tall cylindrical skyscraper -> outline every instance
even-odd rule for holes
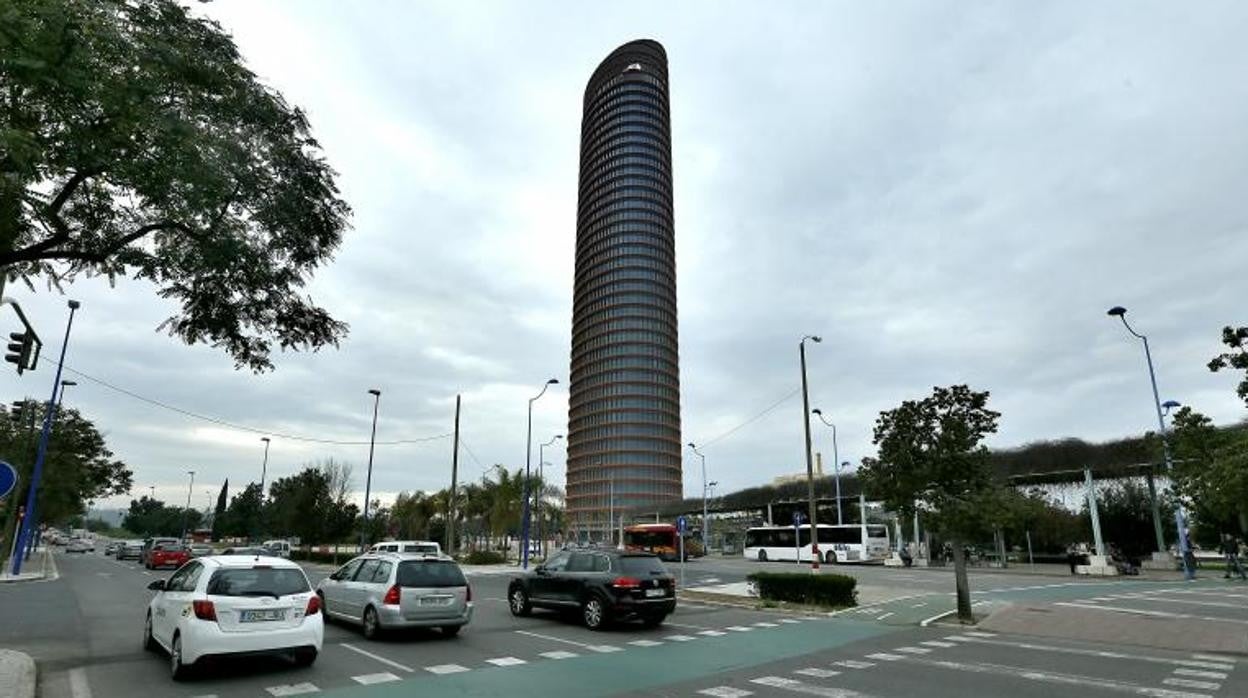
[[[566,502],[568,526],[597,538],[604,536],[610,515],[643,514],[682,496],[679,372],[668,76],[666,53],[658,42],[640,39],[617,48],[595,70],[586,87],[583,102],[571,357]]]

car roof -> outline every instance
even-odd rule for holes
[[[280,557],[246,554],[248,555],[217,555],[198,558],[199,560],[212,563],[223,568],[247,568],[254,567],[257,563],[274,568],[301,569],[298,564]]]
[[[405,560],[415,560],[442,561],[454,563],[454,559],[444,554],[413,552],[401,552],[379,551],[380,552],[366,553],[358,557],[364,559],[384,559],[404,561]]]

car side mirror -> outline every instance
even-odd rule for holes
[[[147,590],[160,591],[164,591],[166,587],[166,583],[165,580],[155,580],[147,585]]]

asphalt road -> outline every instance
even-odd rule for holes
[[[988,636],[916,624],[950,606],[951,577],[944,571],[838,567],[861,577],[862,584],[897,591],[890,600],[837,615],[804,616],[685,602],[661,629],[626,627],[595,633],[556,615],[538,612],[529,618],[512,618],[504,601],[508,570],[469,571],[476,607],[473,623],[454,639],[432,632],[403,633],[369,643],[352,626],[328,625],[322,654],[313,667],[299,670],[279,659],[222,662],[189,683],[172,683],[164,658],[140,649],[148,582],[163,575],[96,555],[57,554],[58,580],[0,586],[0,646],[26,651],[39,662],[41,698],[110,698],[126,696],[282,696],[314,692],[372,698],[403,695],[524,696],[688,695],[959,696],[1036,695],[1061,690],[1075,695],[1234,696],[1248,678],[1227,655],[1151,649],[1002,633]],[[1137,612],[1240,619],[1248,629],[1248,586],[1212,580],[1191,585],[1133,580],[1079,580],[994,573],[972,576],[980,604],[1023,602],[1091,614]],[[685,569],[687,586],[739,581],[758,564],[726,559],[689,562]],[[331,568],[309,565],[308,573],[314,584]]]

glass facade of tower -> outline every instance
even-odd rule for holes
[[[682,496],[680,407],[668,76],[665,50],[657,42],[642,40],[619,47],[599,65],[586,87],[583,105],[571,357],[566,498],[567,522],[574,530],[600,538],[610,512],[642,514]]]

